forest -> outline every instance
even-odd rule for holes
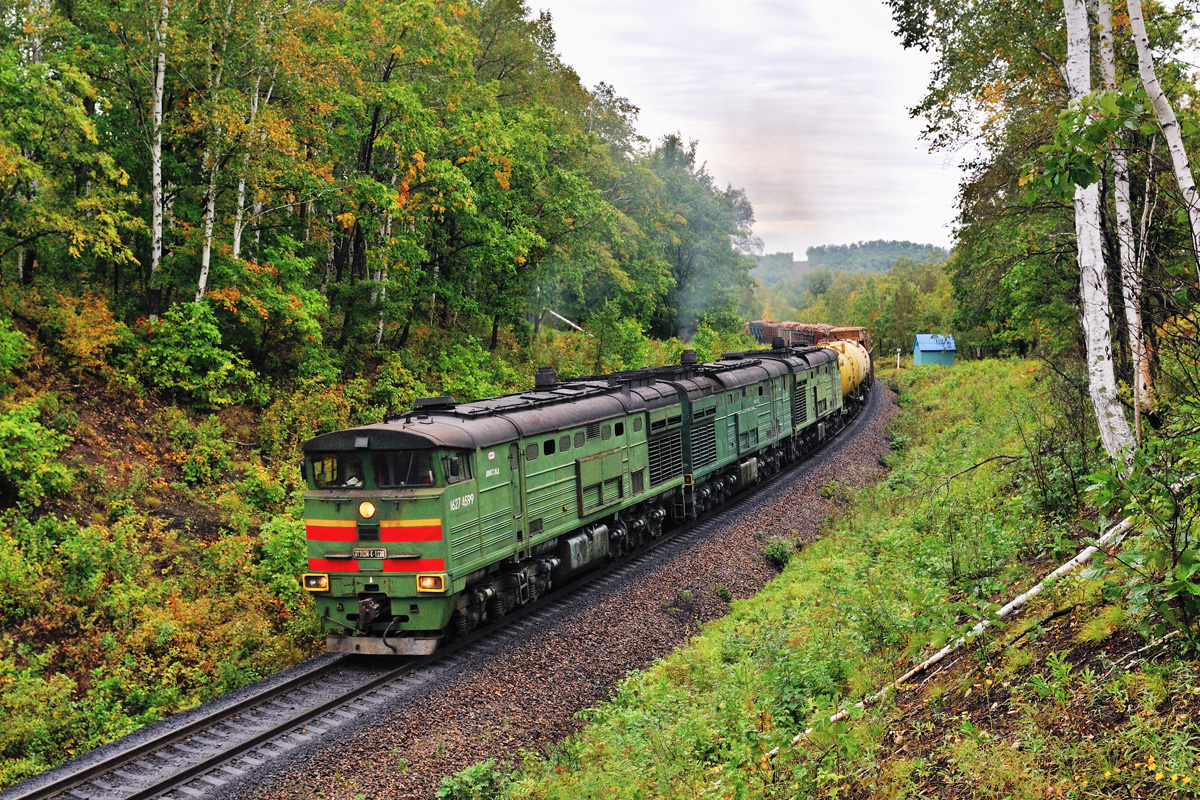
[[[845,605],[813,615],[826,629],[790,615],[765,636],[766,603],[736,607],[729,626],[659,670],[631,677],[596,720],[616,723],[528,765],[517,796],[553,796],[553,781],[590,781],[596,796],[611,796],[611,754],[634,753],[687,775],[696,797],[720,770],[749,797],[804,789],[842,797],[846,774],[867,775],[886,724],[825,728],[820,748],[794,747],[778,772],[763,759],[819,715],[875,686],[909,659],[989,614],[1002,591],[1091,538],[1102,520],[1132,515],[1140,531],[1054,598],[1071,614],[1096,613],[1087,642],[1174,648],[1160,671],[1105,681],[1038,653],[1017,688],[1067,714],[1116,702],[1143,727],[1063,746],[1057,721],[1036,718],[1033,737],[1053,759],[1020,752],[1021,769],[1046,771],[1044,786],[1086,796],[1079,778],[1151,758],[1121,737],[1150,732],[1164,756],[1195,766],[1194,732],[1157,710],[1187,690],[1200,642],[1200,560],[1194,466],[1200,453],[1200,199],[1193,176],[1200,126],[1190,57],[1197,9],[1184,2],[886,0],[901,46],[930,54],[934,71],[913,115],[924,121],[927,147],[968,157],[951,251],[911,242],[869,241],[763,256],[747,192],[716,180],[684,131],[650,141],[637,133],[639,109],[606,82],[587,88],[557,52],[552,16],[520,0],[0,0],[0,717],[0,787],[318,652],[319,626],[295,577],[306,568],[298,444],[320,432],[379,419],[429,394],[473,398],[529,388],[538,365],[568,376],[675,362],[686,345],[704,359],[749,346],[741,327],[755,317],[867,326],[888,355],[922,329],[953,333],[962,357],[997,357],[939,377],[924,368],[887,376],[908,416],[888,431],[890,477],[857,499],[830,481],[830,541],[806,567],[794,541],[777,545],[802,581],[774,589],[804,607],[850,564]],[[731,676],[754,684],[675,739],[681,755],[637,739],[640,694],[671,709],[708,707],[675,694]],[[955,751],[880,779],[914,785],[947,773],[1005,775],[1015,747],[993,753],[979,731],[951,714]],[[621,773],[633,796],[650,771]],[[982,685],[983,661],[956,696]]]
[[[659,337],[694,332],[699,324],[733,328],[748,285],[753,210],[743,191],[718,187],[696,157],[696,144],[676,133],[651,146],[635,133],[637,110],[605,84],[587,90],[557,56],[549,15],[532,15],[521,2],[272,3],[257,1],[64,4],[22,0],[5,8],[0,74],[4,89],[0,117],[0,261],[5,284],[49,296],[59,289],[103,295],[117,320],[177,323],[185,316],[210,321],[223,344],[261,377],[349,374],[358,370],[365,347],[406,344],[415,325],[478,332],[495,349],[500,336],[517,334],[549,309],[582,320],[606,302]]]

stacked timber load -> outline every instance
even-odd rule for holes
[[[813,346],[829,339],[834,326],[826,324],[812,323],[805,323],[789,321],[779,323],[780,335],[784,340],[785,344],[791,346]]]
[[[748,322],[745,331],[758,342],[770,346],[776,337],[781,338],[786,346],[815,346],[837,341],[851,341],[859,343],[869,353],[874,352],[870,335],[865,327],[857,326],[837,326],[821,323],[805,323],[793,321],[784,321],[780,322],[761,320]]]
[[[873,352],[873,348],[870,335],[865,327],[836,327],[830,333],[830,340],[854,341],[859,343],[869,352]]]

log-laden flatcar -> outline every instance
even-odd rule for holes
[[[445,636],[460,635],[540,596],[557,584],[635,548],[684,520],[693,518],[806,453],[840,426],[867,388],[869,376],[859,376],[847,392],[844,375],[846,355],[830,348],[781,348],[727,355],[715,363],[699,364],[688,350],[679,365],[559,382],[551,370],[539,370],[533,391],[465,403],[448,398],[421,399],[412,411],[378,423],[321,435],[304,444],[309,571],[302,579],[312,594],[332,651],[406,655],[430,653]]]

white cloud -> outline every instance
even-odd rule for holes
[[[700,155],[719,182],[745,187],[756,209],[756,231],[770,251],[791,250],[801,257],[807,246],[882,238],[926,241],[948,246],[958,174],[941,155],[929,155],[919,138],[920,122],[908,118],[907,108],[919,101],[928,78],[929,57],[902,50],[892,34],[889,13],[880,0],[809,0],[805,2],[702,0],[541,0],[554,16],[559,51],[588,86],[605,80],[642,109],[638,129],[652,140],[675,130],[700,141]]]

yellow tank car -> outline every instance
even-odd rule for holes
[[[838,359],[842,382],[843,397],[858,397],[869,385],[871,370],[870,357],[867,351],[860,343],[852,341],[835,341],[821,345],[836,350],[840,354]]]

